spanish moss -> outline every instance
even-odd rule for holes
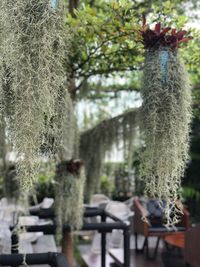
[[[63,161],[58,164],[56,169],[55,184],[56,184],[55,189],[55,201],[57,216],[58,223],[59,227],[58,234],[62,229],[63,224],[67,224],[76,229],[80,229],[82,225],[83,211],[83,199],[85,180],[85,174],[82,160],[70,160],[68,161]]]
[[[137,125],[137,118],[138,110],[134,109],[128,111],[124,114],[104,121],[99,124],[95,127],[82,133],[80,140],[80,154],[81,158],[85,161],[86,167],[87,186],[86,191],[86,196],[88,199],[94,191],[98,191],[100,177],[102,165],[104,161],[106,153],[112,150],[113,145],[119,146],[120,142],[123,142],[124,148],[126,150],[131,148],[130,154],[132,151],[132,144],[135,132]],[[127,150],[127,154],[129,154]]]
[[[158,198],[164,210],[166,219],[166,225],[168,226],[176,224],[179,218],[181,211],[181,207],[176,205],[180,197],[178,193],[181,185],[181,179],[183,176],[188,159],[189,139],[191,116],[191,90],[186,70],[176,47],[179,40],[180,35],[183,36],[182,31],[177,38],[168,39],[174,41],[166,43],[169,45],[164,48],[167,38],[163,39],[163,34],[158,35],[160,32],[160,25],[156,26],[157,35],[153,35],[152,40],[145,38],[151,30],[144,31],[143,36],[146,47],[146,54],[144,66],[143,84],[142,91],[143,103],[141,111],[142,123],[142,130],[146,148],[141,157],[141,175],[145,182],[146,186],[146,195],[149,197]],[[157,38],[155,43],[157,47],[148,47],[153,44],[153,38]],[[176,36],[174,30],[172,33]]]
[[[66,46],[68,35],[64,35],[63,22],[63,14],[62,5],[58,5],[57,8],[53,8],[49,0],[21,0],[17,1],[5,0],[0,5],[4,31],[3,52],[3,60],[4,64],[3,73],[4,91],[1,87],[1,93],[3,102],[1,103],[3,114],[6,118],[9,139],[13,146],[14,151],[18,152],[17,173],[21,183],[22,190],[31,187],[33,182],[37,175],[39,168],[41,155],[49,156],[53,155],[57,152],[61,145],[64,123],[64,116],[66,107],[68,107],[70,101],[65,80],[64,65]]]

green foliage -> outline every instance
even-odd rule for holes
[[[90,77],[97,74],[101,76],[117,72],[117,75],[124,75],[126,70],[133,70],[132,74],[134,78],[139,76],[138,74],[142,64],[144,50],[136,42],[138,37],[136,32],[139,28],[139,23],[142,13],[146,13],[151,24],[159,21],[171,26],[180,28],[184,26],[187,21],[185,14],[186,9],[183,4],[189,1],[153,1],[153,6],[151,1],[102,1],[80,1],[83,3],[75,13],[75,17],[68,17],[68,22],[71,26],[74,38],[73,44],[74,50],[71,56],[69,67],[72,71],[73,77],[77,78],[77,90],[81,88],[79,98],[90,98],[93,103],[96,99],[97,106],[105,106],[106,100],[108,101],[114,97],[121,97],[115,93],[121,90],[127,90],[128,86],[109,85],[104,82],[94,85],[94,83],[86,84],[85,81]],[[199,42],[196,33],[192,35],[196,38],[190,43],[188,51],[182,51],[191,75],[193,84],[197,85],[199,82],[199,71],[197,61],[199,58]],[[99,158],[102,162],[102,150],[97,146],[85,153],[85,158],[89,158],[89,154],[95,157],[94,162],[89,160],[89,168],[99,169]],[[101,139],[102,135],[96,132],[91,142],[91,148],[94,144],[101,144],[95,140]],[[133,90],[140,88],[140,84],[137,82],[130,85]],[[195,98],[196,106],[199,106],[198,96],[200,96],[199,92],[195,91]],[[106,113],[103,107],[99,117],[105,119]],[[127,36],[123,36],[124,32],[119,31],[125,24]],[[94,121],[92,116],[87,118],[87,125]],[[85,149],[89,146],[88,136],[83,135],[81,139],[85,137],[87,138]],[[96,180],[99,174],[94,172],[92,179]],[[132,12],[127,12],[125,17],[123,13],[125,9]],[[88,185],[92,184],[89,178]],[[108,146],[103,143],[101,146]],[[128,59],[125,54],[129,55]]]
[[[36,197],[38,203],[41,203],[45,197],[54,198],[55,198],[55,194],[54,190],[55,184],[53,180],[39,180],[35,186],[34,188],[35,192],[35,196],[32,197]],[[30,202],[35,204],[34,201],[34,200],[30,195]]]
[[[145,186],[144,182],[140,177],[141,159],[141,155],[144,151],[144,146],[139,146],[134,152],[132,158],[133,158],[132,167],[134,171],[135,185],[135,195],[139,196],[143,196],[144,194],[144,190]]]
[[[193,119],[191,136],[190,155],[190,161],[187,167],[186,173],[184,178],[183,181],[183,196],[186,203],[190,212],[192,218],[194,218],[195,222],[199,222],[200,220],[200,212],[199,208],[200,204],[200,199],[198,199],[198,192],[200,192],[200,167],[199,169],[200,163],[200,121],[198,117],[194,117]]]
[[[149,15],[150,21],[155,22],[161,22],[162,24],[166,24],[170,26],[171,27],[180,28],[184,27],[187,22],[188,22],[188,18],[184,13],[184,5],[183,7],[184,2],[188,2],[186,1],[172,1],[169,0],[165,1],[157,3],[154,0],[152,4],[152,9]]]
[[[75,239],[74,246],[74,256],[76,261],[78,265],[82,266],[84,265],[84,261],[82,257],[81,252],[79,248],[80,242],[78,242],[78,236],[75,236],[74,239]]]
[[[133,193],[135,193],[134,191],[135,187],[133,174],[130,170],[126,163],[122,162],[124,163],[119,163],[116,167],[114,172],[115,186],[115,190],[113,190],[113,198],[116,199],[124,198],[124,199],[132,197]]]
[[[183,188],[182,186],[182,191],[181,193],[183,198],[186,199],[190,198],[190,199],[192,198],[199,202],[200,200],[200,193],[197,189],[196,191],[193,187],[188,186],[184,186]]]
[[[113,74],[111,79],[104,77],[105,78],[100,77],[94,81],[87,81],[82,87],[78,95],[78,100],[88,100],[93,103],[101,107],[104,106],[103,101],[117,100],[122,97],[120,97],[120,93],[126,93],[139,92],[141,87],[141,72],[139,69],[138,71],[134,71],[134,75],[130,72],[120,72]],[[120,83],[120,79],[125,82]],[[101,100],[102,104],[98,104]],[[111,84],[111,80],[112,78],[113,82]]]
[[[182,49],[181,52],[186,63],[188,70],[189,71],[192,83],[195,85],[199,84],[200,76],[200,71],[198,67],[200,62],[200,56],[199,58],[200,49],[198,43],[199,45],[200,39],[200,31],[198,30],[192,30],[191,33],[193,37],[193,41],[192,39],[188,44],[188,46],[187,50]]]
[[[189,47],[188,48],[186,53],[186,50],[182,51],[184,60],[185,60],[190,76],[191,81],[193,86],[193,113],[195,117],[200,118],[200,70],[199,66],[200,62],[200,55],[199,57],[200,51],[199,43],[200,41],[200,31],[198,30],[194,30],[193,29],[192,34],[194,36],[193,40],[189,43]]]
[[[41,162],[39,171],[38,176],[34,184],[34,189],[33,196],[31,193],[30,198],[30,202],[36,204],[34,203],[35,199],[38,203],[42,202],[45,197],[55,198],[55,194],[54,190],[55,184],[54,180],[55,172],[55,163],[49,160],[49,161],[45,163],[42,163]]]
[[[141,45],[137,42],[139,38],[138,30],[141,28],[142,13],[146,14],[151,24],[159,21],[171,26],[180,28],[186,25],[187,20],[184,3],[188,1],[152,1],[142,1],[141,3],[137,1],[107,1],[103,0],[101,1],[80,1],[78,9],[74,11],[75,17],[69,14],[67,18],[67,23],[73,37],[69,64],[65,64],[70,72],[69,78],[76,78],[76,91],[82,90],[85,94],[85,82],[90,77],[96,75],[107,76],[117,72],[123,75],[126,70],[131,70],[133,76],[137,76],[137,70],[141,68],[143,60],[144,51]],[[90,94],[90,90],[87,90],[86,95]]]
[[[68,14],[67,22],[73,34],[74,38],[70,60],[71,63],[70,68],[75,74],[75,78],[82,78],[86,79],[92,75],[101,74],[108,74],[114,71],[122,71],[135,69],[141,61],[141,57],[134,57],[131,55],[139,55],[138,47],[134,41],[139,26],[135,17],[135,13],[132,7],[131,1],[122,2],[114,1],[109,2],[105,2],[102,6],[98,5],[98,9],[96,6],[92,7],[89,5],[82,4],[75,12],[76,18]]]
[[[110,196],[112,191],[113,191],[114,187],[114,185],[110,178],[109,176],[108,178],[108,176],[104,174],[104,176],[103,174],[100,178],[100,192],[108,196]]]

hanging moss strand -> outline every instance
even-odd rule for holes
[[[68,107],[70,100],[65,80],[64,61],[66,57],[67,46],[66,45],[67,31],[64,31],[63,14],[63,10],[59,0],[57,8],[53,8],[49,0],[22,0],[16,1],[6,0],[1,2],[0,6],[2,18],[4,38],[3,45],[3,61],[6,65],[6,70],[4,67],[4,87],[7,90],[0,91],[3,98],[2,109],[6,118],[9,139],[13,146],[13,150],[18,153],[17,169],[17,173],[20,180],[22,190],[32,187],[33,182],[36,178],[39,170],[41,160],[40,156],[51,156],[56,153],[62,144],[62,138],[66,107]]]
[[[146,185],[146,194],[150,197],[159,198],[162,203],[163,199],[165,203],[165,213],[168,225],[176,223],[178,218],[178,214],[172,218],[171,211],[177,211],[177,207],[176,203],[179,197],[178,192],[181,185],[181,177],[183,177],[185,168],[188,160],[189,140],[191,113],[191,90],[187,74],[183,63],[179,56],[177,50],[165,49],[163,50],[150,50],[146,52],[144,68],[142,98],[143,96],[143,103],[141,112],[142,118],[142,130],[144,134],[144,139],[146,147],[141,159],[141,175],[145,181]],[[166,61],[163,66],[160,61],[164,54],[168,56]]]

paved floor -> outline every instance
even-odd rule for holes
[[[131,236],[131,240],[130,244],[131,250],[131,267],[164,267],[161,257],[161,253],[163,249],[162,241],[161,243],[160,241],[159,251],[157,259],[152,261],[153,260],[146,260],[145,255],[142,253],[135,253],[135,251],[134,236]],[[81,245],[79,246],[82,257],[82,258],[86,266],[91,267],[101,267],[101,257],[100,253],[93,253],[91,250],[91,245]],[[114,266],[115,261],[110,257],[108,253],[107,252],[106,259],[106,267],[109,267]],[[149,247],[152,248],[155,246],[156,239],[151,237]],[[142,246],[143,242],[143,237],[139,237],[139,246]],[[119,258],[123,258],[123,255],[120,255],[120,252],[116,252],[116,253]]]

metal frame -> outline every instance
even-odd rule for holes
[[[156,244],[156,245],[153,251],[152,255],[150,255],[149,248],[148,236],[145,236],[144,241],[142,247],[143,248],[138,248],[138,241],[137,243],[138,238],[138,234],[136,233],[134,233],[135,237],[135,249],[136,253],[143,253],[145,250],[146,256],[146,258],[149,260],[155,260],[157,256],[159,244],[161,237],[159,236],[154,236],[157,237]]]
[[[85,212],[84,217],[88,217],[101,216],[101,222],[99,223],[90,223],[84,224],[82,230],[97,230],[100,234],[101,232],[101,267],[105,267],[106,265],[106,233],[112,232],[112,230],[117,229],[123,230],[124,242],[124,267],[130,267],[130,225],[127,224],[118,218],[104,210],[99,208],[90,208]],[[111,223],[106,222],[106,218],[110,218],[115,222]]]
[[[83,227],[82,225],[81,231],[96,230],[100,233],[101,233],[101,267],[106,267],[106,234],[112,232],[112,230],[117,229],[123,230],[124,242],[124,267],[130,267],[130,226],[118,218],[109,213],[102,209],[98,208],[87,208],[85,212],[84,213],[84,218],[99,216],[101,217],[101,222],[97,223],[88,223],[84,222]],[[45,234],[55,234],[56,232],[56,224],[51,225],[27,226],[25,227],[27,232],[42,232]],[[12,237],[12,246],[14,249],[13,253],[17,253],[16,245],[18,241],[18,237],[16,235],[15,230]],[[64,225],[63,228],[63,232],[69,232],[72,230],[71,229],[70,225]],[[114,222],[110,223],[106,222],[106,218],[111,218]],[[42,215],[43,219],[45,215],[44,209]],[[47,211],[48,213],[48,208]]]
[[[3,266],[15,266],[24,265],[24,260],[27,265],[38,265],[47,264],[51,266],[52,267],[67,267],[67,265],[66,258],[60,253],[49,253],[27,254],[25,256],[25,258],[23,254],[2,255],[0,255],[0,265]]]

